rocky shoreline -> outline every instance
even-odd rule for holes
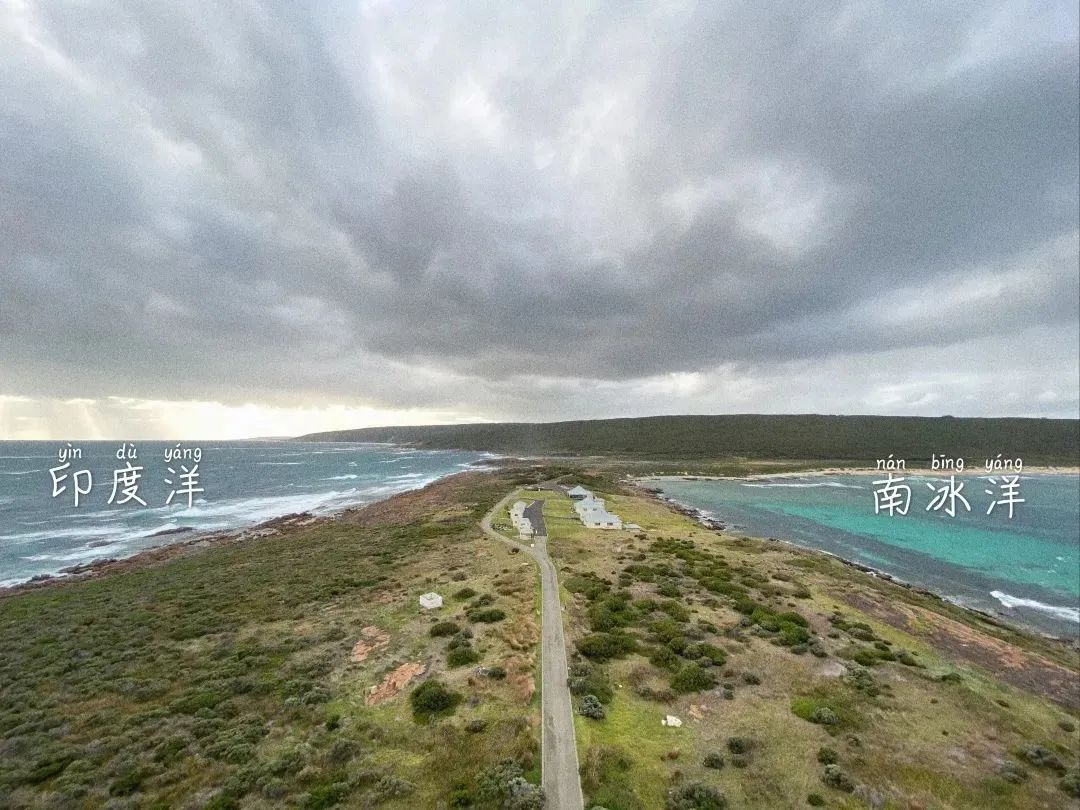
[[[46,587],[92,579],[156,564],[214,546],[230,545],[279,534],[292,529],[331,519],[317,516],[307,512],[279,516],[250,527],[222,532],[199,533],[189,539],[144,550],[123,558],[102,558],[60,569],[56,574],[39,574],[26,581],[0,589],[0,598]],[[183,534],[197,531],[189,527],[156,532],[149,537]]]

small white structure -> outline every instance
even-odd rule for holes
[[[624,523],[624,528],[628,530],[641,530],[641,525],[634,523]]]
[[[567,493],[569,497],[576,500],[591,497],[592,493],[588,490],[579,485],[578,485],[570,489]]]
[[[530,519],[526,518],[522,518],[515,524],[521,538],[531,537],[535,532]]]
[[[684,724],[678,717],[670,715],[666,715],[662,721],[662,725],[670,727],[680,727]]]
[[[419,598],[419,602],[421,607],[427,610],[437,609],[442,607],[443,603],[442,597],[438,594],[433,592],[423,594]]]

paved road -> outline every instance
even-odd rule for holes
[[[542,592],[542,780],[549,810],[582,810],[583,804],[573,720],[573,709],[568,684],[567,660],[557,574],[548,554],[546,531],[542,514],[542,501],[534,501],[525,511],[538,532],[532,547],[507,539],[492,528],[492,520],[508,503],[509,495],[482,519],[481,527],[488,536],[521,549],[535,559],[540,569]]]
[[[530,520],[535,535],[546,537],[546,526],[543,515],[543,508],[544,502],[540,500],[534,500],[524,511],[524,516]]]

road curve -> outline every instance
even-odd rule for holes
[[[492,509],[481,521],[481,528],[489,537],[518,548],[532,557],[539,565],[542,590],[542,613],[541,644],[542,668],[542,781],[547,800],[546,807],[550,810],[584,810],[575,737],[572,702],[568,686],[568,671],[557,572],[547,553],[547,535],[536,535],[533,547],[510,540],[492,529],[493,518],[509,503],[512,493]]]

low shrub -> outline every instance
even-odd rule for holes
[[[754,746],[753,741],[747,738],[737,737],[732,737],[727,740],[726,744],[729,751],[733,754],[749,754],[752,750]]]
[[[370,800],[377,804],[412,793],[415,789],[415,785],[405,780],[390,774],[381,777],[369,791]],[[347,785],[342,785],[348,792]]]
[[[443,637],[452,636],[460,632],[460,627],[455,623],[451,621],[444,621],[434,624],[430,629],[428,634],[432,637]]]
[[[578,711],[579,714],[590,719],[601,720],[605,718],[606,714],[603,706],[598,698],[594,695],[590,694],[586,694],[581,700]]]
[[[817,807],[825,806],[826,801],[824,797],[817,793],[810,793],[807,797],[807,804]]]
[[[610,682],[602,669],[585,662],[580,662],[571,667],[570,676],[568,683],[571,693],[577,695],[584,695],[591,694],[598,698],[601,703],[610,703],[614,695]]]
[[[880,689],[872,674],[867,669],[856,667],[850,667],[844,677],[844,681],[857,691],[861,692],[871,697],[874,697],[880,694]]]
[[[672,703],[676,698],[675,693],[669,689],[655,689],[645,684],[634,685],[634,693],[647,700],[663,703]]]
[[[830,708],[826,706],[822,706],[814,709],[809,718],[810,722],[822,725],[835,725],[840,722],[838,715]]]
[[[671,789],[668,793],[666,803],[667,810],[725,810],[728,805],[727,800],[721,792],[714,788],[695,782]]]
[[[1006,781],[1014,784],[1018,784],[1027,780],[1028,776],[1028,771],[1015,762],[1007,761],[1000,766],[998,770],[998,775]]]
[[[1057,772],[1062,773],[1066,770],[1065,766],[1059,756],[1045,747],[1040,745],[1026,745],[1017,750],[1017,754],[1020,758],[1035,766],[1048,768]]]
[[[1059,788],[1069,796],[1080,799],[1080,768],[1076,768],[1066,773],[1059,781]]]
[[[697,664],[688,664],[677,672],[670,683],[673,691],[684,694],[706,690],[716,685],[716,678],[706,669]]]
[[[332,764],[339,765],[347,763],[359,755],[361,748],[356,741],[348,739],[337,739],[330,747],[327,751],[325,757],[328,762]]]
[[[603,661],[622,657],[636,650],[637,645],[632,636],[617,632],[615,633],[593,633],[586,636],[577,643],[578,651],[587,658],[597,661]]]
[[[541,810],[545,802],[543,790],[524,779],[521,765],[508,759],[481,773],[477,780],[476,798],[491,805],[518,810]]]
[[[471,646],[465,645],[452,648],[447,650],[446,661],[448,666],[454,668],[474,663],[479,660],[479,656]]]
[[[839,766],[834,764],[825,765],[821,779],[828,786],[843,792],[853,792],[855,788],[855,784]]]
[[[706,642],[702,642],[691,646],[686,651],[686,655],[692,658],[696,658],[715,666],[723,666],[726,662],[726,654],[722,649]]]
[[[818,752],[817,757],[818,762],[826,765],[838,763],[839,757],[836,751],[827,747],[821,747]]]
[[[718,770],[723,768],[724,764],[724,758],[722,754],[715,752],[706,755],[703,761],[704,767]]]
[[[433,678],[424,682],[411,691],[409,700],[414,713],[418,718],[428,717],[439,714],[452,712],[463,698],[460,694],[451,690],[440,681]]]
[[[467,616],[470,621],[480,623],[493,623],[501,621],[505,619],[506,615],[503,610],[496,608],[490,608],[486,609],[475,609],[468,611]]]
[[[680,658],[671,648],[665,645],[654,648],[649,656],[649,661],[655,666],[660,669],[673,670],[677,669],[680,663]]]
[[[122,797],[129,796],[139,790],[144,780],[148,775],[146,771],[140,768],[136,768],[126,772],[113,781],[109,787],[109,796]]]

